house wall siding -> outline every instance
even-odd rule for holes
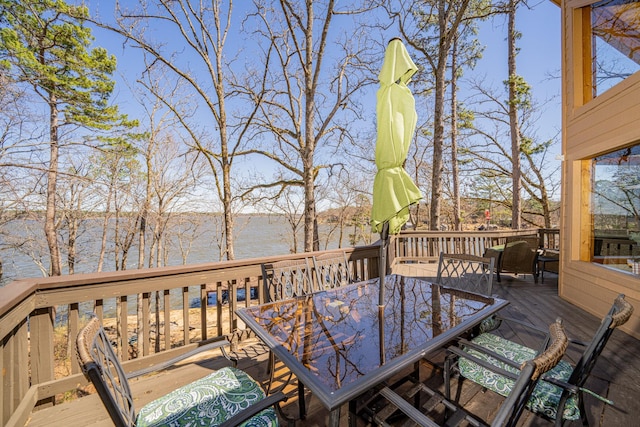
[[[561,271],[559,279],[559,294],[563,298],[600,318],[605,314],[618,294],[623,293],[637,309],[629,322],[620,329],[640,339],[640,277],[616,271],[587,261],[585,255],[591,245],[588,232],[591,228],[590,203],[590,168],[587,160],[597,155],[640,142],[640,73],[636,73],[609,90],[582,105],[583,93],[590,90],[583,82],[581,30],[576,9],[590,2],[580,1],[565,1],[562,8],[563,50],[563,134],[562,219],[561,230],[562,240]],[[585,61],[588,67],[591,62]]]

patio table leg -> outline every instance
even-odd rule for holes
[[[356,415],[357,409],[357,402],[354,398],[354,400],[349,401],[349,409],[348,413],[349,419],[349,424],[348,422],[349,427],[357,427],[357,413]]]
[[[299,379],[298,381],[298,393],[299,413],[300,419],[303,420],[306,418],[306,409],[305,398],[304,385]]]
[[[340,423],[340,412],[341,408],[339,407],[330,412],[329,419],[329,427],[339,427]]]

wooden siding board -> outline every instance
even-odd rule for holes
[[[640,319],[639,315],[640,299],[638,295],[637,285],[634,288],[621,285],[621,280],[612,280],[611,276],[622,276],[622,273],[609,272],[603,267],[584,262],[572,262],[568,267],[563,269],[563,285],[560,293],[561,297],[590,313],[600,317],[609,310],[614,297],[623,292],[629,301],[636,309],[628,323],[620,329],[635,337],[640,339]],[[633,282],[638,279],[624,278]]]
[[[589,166],[580,161],[606,152],[613,151],[640,140],[640,130],[637,120],[640,114],[640,73],[636,73],[618,84],[582,105],[584,99],[589,99],[588,87],[584,86],[583,72],[591,73],[590,57],[583,61],[581,44],[590,44],[590,39],[583,43],[584,32],[581,26],[582,12],[576,8],[588,5],[588,0],[569,0],[563,4],[563,151],[565,158],[562,181],[562,245],[559,295],[596,316],[602,315],[609,307],[612,296],[622,292],[634,303],[639,300],[637,277],[610,271],[583,261],[589,258],[589,236],[592,225],[589,213],[590,186]],[[621,329],[640,338],[640,314],[637,309],[630,322]]]
[[[559,290],[561,296],[595,315],[601,315],[609,308],[611,297],[623,291],[635,304],[639,299],[637,278],[603,270],[584,262],[576,261],[587,256],[579,251],[590,246],[580,239],[588,237],[591,227],[589,212],[590,182],[587,170],[580,161],[640,141],[640,128],[637,121],[640,114],[640,73],[636,73],[582,106],[581,93],[582,89],[583,70],[591,66],[590,61],[584,61],[580,55],[582,31],[580,20],[582,16],[579,11],[574,12],[572,8],[583,6],[585,2],[568,1],[563,12],[563,34],[568,35],[563,38],[564,62],[563,81],[563,153],[565,157],[563,180],[562,214],[563,246]],[[622,329],[636,337],[640,337],[640,314],[636,311],[631,320]]]

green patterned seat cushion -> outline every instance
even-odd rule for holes
[[[466,358],[459,358],[459,365],[460,374],[476,383],[505,397],[509,394],[515,381],[484,368]],[[500,337],[493,334],[483,333],[471,341],[519,364],[536,356],[536,351]],[[537,385],[527,405],[532,412],[540,413],[552,419],[556,418],[557,409],[562,392],[561,388],[541,380]],[[572,366],[564,361],[560,361],[558,365],[548,372],[547,376],[563,381],[567,381],[573,370]],[[571,396],[565,406],[563,418],[567,420],[575,420],[580,419],[580,413],[575,396]],[[517,374],[518,370],[483,353],[467,348],[467,352],[498,367]]]
[[[178,389],[144,406],[140,411],[137,417],[137,427],[182,426],[196,427],[201,426],[217,426],[250,405],[263,399],[265,395],[259,384],[243,371],[228,366]],[[278,426],[277,416],[274,409],[271,406],[240,425],[244,427]]]

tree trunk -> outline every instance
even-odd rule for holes
[[[68,233],[67,252],[67,256],[68,274],[71,275],[75,274],[75,265],[77,253],[77,240],[79,229],[79,220],[74,213],[70,213],[68,220]]]
[[[521,229],[521,173],[520,146],[521,140],[518,119],[516,85],[516,56],[517,52],[516,47],[516,24],[515,24],[517,4],[517,0],[510,0],[510,5],[508,19],[508,44],[509,100],[509,116],[511,137],[512,167],[512,229]]]
[[[146,245],[146,231],[151,203],[153,173],[152,152],[154,148],[155,140],[155,135],[152,135],[147,146],[145,158],[146,168],[146,178],[145,199],[140,217],[140,222],[138,232],[138,268],[144,268]]]
[[[306,42],[305,40],[305,110],[304,117],[305,123],[304,136],[305,140],[303,157],[304,171],[305,218],[304,219],[305,228],[304,232],[305,236],[305,241],[304,250],[307,252],[319,249],[317,230],[315,226],[316,220],[316,215],[315,192],[314,186],[316,175],[316,171],[314,167],[314,155],[316,144],[314,130],[315,112],[315,96],[314,75],[312,71],[314,68],[313,31],[314,15],[313,2],[307,0],[306,4],[307,14],[307,27],[305,31]],[[331,4],[330,8],[332,11],[333,7]],[[320,57],[316,60],[320,61]]]
[[[106,250],[107,242],[107,237],[109,222],[111,216],[111,212],[110,210],[114,192],[116,177],[115,173],[111,173],[110,181],[106,201],[105,212],[103,221],[101,241],[100,251],[99,255],[97,271],[101,272],[103,268]]]
[[[318,244],[317,238],[315,235],[315,221],[316,215],[315,206],[314,183],[314,179],[312,165],[313,160],[304,160],[309,166],[305,165],[304,182],[304,194],[305,198],[304,207],[305,214],[304,215],[304,251],[306,252],[313,251]],[[313,152],[308,146],[307,148],[308,152]],[[313,155],[306,154],[307,159]]]
[[[446,40],[447,28],[447,21],[444,1],[438,1],[438,8],[439,42],[437,63],[434,73],[435,84],[434,109],[433,159],[432,172],[432,190],[430,204],[430,230],[438,230],[440,226],[441,200],[442,198],[442,177],[444,168],[443,159],[444,131],[444,109],[446,85],[446,69],[449,45]]]
[[[454,37],[452,48],[451,58],[451,151],[452,173],[453,197],[453,210],[454,230],[461,231],[461,213],[459,187],[459,170],[457,156],[458,117],[457,106],[457,37]]]
[[[227,129],[227,121],[225,101],[225,93],[222,84],[222,71],[221,55],[216,55],[218,74],[218,84],[216,85],[219,105],[219,131],[221,143],[221,163],[223,182],[223,195],[222,200],[223,204],[224,218],[225,247],[224,251],[227,260],[231,260],[235,259],[234,244],[234,222],[232,202],[231,175],[231,159],[228,148],[229,144]]]
[[[119,271],[120,246],[120,208],[116,202],[115,209],[115,213],[114,236],[114,253],[115,271]],[[113,198],[117,201],[117,191]]]
[[[231,199],[232,190],[231,189],[231,167],[228,162],[223,164],[223,181],[224,189],[223,196],[225,237],[225,252],[227,261],[235,259],[234,246],[234,236],[233,232],[234,222]],[[226,151],[226,147],[223,143],[224,148],[223,153]]]
[[[439,54],[444,55],[443,60],[439,61],[435,76],[435,94],[434,117],[433,153],[432,180],[432,191],[430,205],[430,230],[438,230],[440,225],[440,219],[442,192],[442,177],[444,168],[443,159],[444,127],[445,76],[446,68],[446,50]]]
[[[59,149],[58,132],[58,117],[57,100],[54,94],[50,94],[49,98],[50,114],[50,159],[47,179],[46,212],[44,229],[50,256],[50,276],[61,276],[61,258],[59,246],[57,238],[56,216],[56,200],[57,176]]]

